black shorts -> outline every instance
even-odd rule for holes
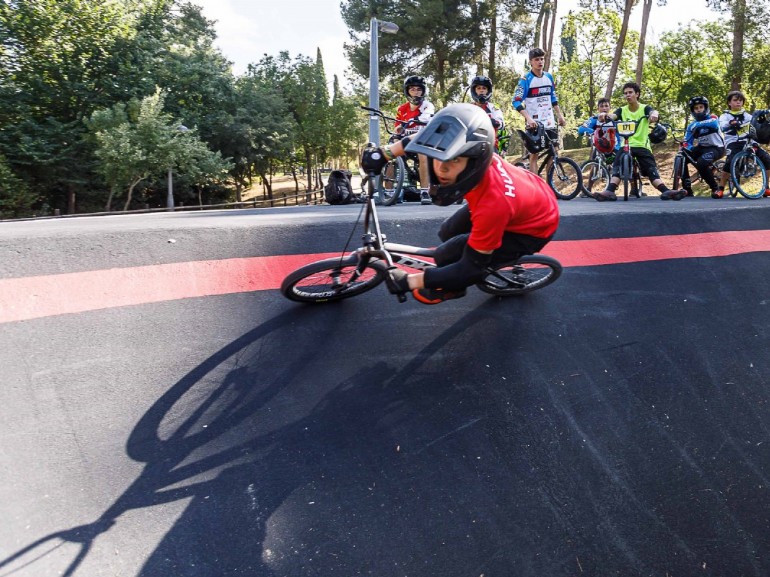
[[[660,178],[660,176],[655,159],[651,152],[647,148],[639,147],[630,147],[631,156],[636,159],[642,176],[646,176],[651,182]],[[620,160],[623,154],[617,154],[613,163],[612,172],[612,176],[620,177]]]

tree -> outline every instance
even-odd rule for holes
[[[126,189],[126,199],[123,210],[129,210],[136,186],[146,179],[159,176],[174,168],[182,172],[190,172],[200,181],[215,180],[224,176],[230,166],[220,155],[209,150],[193,131],[179,132],[179,124],[163,111],[164,95],[159,90],[153,95],[141,100],[135,119],[121,107],[110,114],[112,119],[118,120],[125,113],[128,119],[113,126],[99,130],[95,134],[97,145],[96,155],[101,162],[99,169],[110,188],[110,196],[107,201],[107,211],[111,208],[112,193]],[[104,116],[96,115],[91,121],[94,128],[104,124]]]

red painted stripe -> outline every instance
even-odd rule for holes
[[[289,255],[178,263],[0,280],[0,323],[108,308],[206,296],[276,289],[288,273],[309,262],[338,255],[331,254]],[[770,230],[734,231],[679,235],[551,242],[543,252],[560,260],[565,267],[595,266],[670,259],[714,257],[753,252],[770,251]]]

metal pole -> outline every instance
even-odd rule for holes
[[[371,108],[379,109],[379,97],[378,78],[379,74],[378,65],[378,22],[376,18],[371,18],[370,25],[370,83],[369,106]],[[379,118],[372,114],[369,118],[369,141],[379,146],[380,142],[380,133]]]
[[[173,184],[172,166],[168,169],[167,204],[167,209],[174,210]]]

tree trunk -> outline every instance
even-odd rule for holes
[[[746,21],[745,13],[746,9],[746,0],[734,0],[732,8],[732,16],[734,24],[733,36],[732,59],[730,70],[731,74],[731,90],[741,90],[743,71],[743,56],[744,40]]]
[[[548,42],[548,46],[545,48],[546,52],[545,67],[546,70],[550,70],[551,59],[553,48],[553,41],[555,33],[555,24],[557,16],[558,0],[552,0],[550,30]]]
[[[307,169],[307,190],[312,190],[312,180],[313,174],[312,159],[310,151],[306,147],[305,154],[305,161]]]
[[[652,4],[652,0],[643,0],[643,11],[640,35],[640,39],[637,57],[636,73],[635,78],[636,83],[641,86],[642,82],[644,59],[644,54],[646,39],[646,33]]]
[[[143,179],[144,181],[145,175],[136,180],[131,184],[129,188],[126,202],[123,209],[125,211],[127,211],[131,202],[134,189]]]
[[[491,13],[490,33],[489,42],[488,63],[487,68],[489,77],[493,83],[496,83],[496,55],[497,33],[497,0],[492,0]]]
[[[541,6],[540,10],[537,17],[535,25],[535,35],[533,45],[533,47],[539,47],[541,44],[541,35],[543,23],[544,15],[546,9],[547,2],[544,2]]]
[[[635,0],[625,0],[625,6],[623,16],[623,20],[613,60],[610,71],[607,85],[605,93],[605,98],[611,98],[618,69],[622,54],[629,25],[630,16]]]
[[[111,211],[111,205],[115,190],[115,186],[113,184],[110,188],[110,190],[109,195],[106,204],[105,209],[106,213]]]

